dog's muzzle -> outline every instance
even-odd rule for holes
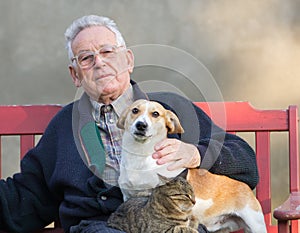
[[[152,136],[153,135],[148,135],[149,131],[148,133],[149,126],[147,122],[141,121],[137,121],[139,122],[136,122],[133,129],[132,134],[136,141],[144,142]]]
[[[138,121],[135,125],[136,128],[135,135],[140,136],[146,136],[146,132],[148,127],[148,124],[146,122]]]

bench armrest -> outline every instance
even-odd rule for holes
[[[281,205],[274,210],[274,217],[278,220],[284,221],[289,220],[295,220],[300,219],[300,192],[292,192],[289,196],[287,200]]]

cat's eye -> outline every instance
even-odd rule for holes
[[[133,108],[132,111],[133,114],[137,114],[139,111],[139,109],[137,108]]]
[[[159,117],[160,114],[156,111],[155,110],[152,114],[152,117],[156,118]]]

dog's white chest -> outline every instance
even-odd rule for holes
[[[149,196],[153,188],[161,184],[157,173],[166,177],[175,177],[185,169],[181,169],[173,171],[166,170],[169,164],[161,165],[157,165],[155,160],[153,159],[151,155],[146,157],[133,155],[125,153],[123,153],[120,168],[120,176],[118,181],[124,197],[124,201],[131,197],[142,196]]]

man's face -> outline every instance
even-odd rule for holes
[[[89,67],[80,66],[80,63],[75,66],[69,66],[70,71],[74,84],[78,87],[82,86],[85,92],[93,99],[102,103],[108,104],[119,97],[129,86],[130,80],[130,74],[133,69],[133,55],[131,51],[122,47],[117,47],[114,56],[109,56],[106,58],[104,53],[95,56],[94,63]],[[102,48],[106,46],[117,46],[115,34],[107,28],[103,26],[92,26],[81,31],[75,38],[72,44],[72,51],[75,56],[87,51],[97,52]]]

